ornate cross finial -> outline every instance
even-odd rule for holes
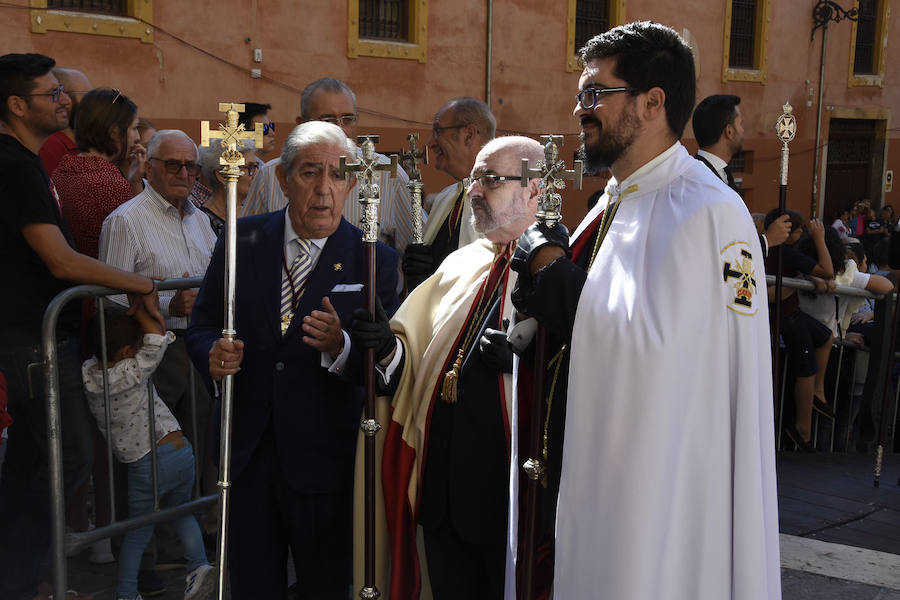
[[[413,244],[423,244],[422,191],[424,187],[418,165],[420,159],[424,164],[428,164],[428,150],[427,146],[418,151],[417,143],[419,138],[419,133],[409,133],[407,137],[410,149],[401,154],[402,159],[409,165],[407,172],[409,179],[407,187],[410,193],[411,204],[410,208],[413,222]]]
[[[565,170],[565,161],[559,160],[559,146],[562,142],[562,135],[544,135],[540,138],[544,144],[544,151],[545,159],[537,163],[536,168],[530,168],[528,159],[522,159],[522,187],[527,187],[529,179],[540,178],[539,186],[540,192],[539,209],[536,215],[537,220],[552,228],[561,220],[561,208],[562,200],[558,190],[565,189],[565,179],[572,180],[574,189],[582,189],[582,161],[574,161],[573,170]]]
[[[792,113],[792,107],[788,101],[783,107],[783,113],[776,122],[776,132],[779,138],[785,145],[794,139],[796,132],[796,120]]]
[[[347,156],[341,156],[339,164],[340,174],[345,177],[350,173],[359,172],[358,195],[363,210],[360,226],[363,232],[363,242],[375,243],[378,238],[378,209],[380,200],[379,195],[379,183],[381,172],[388,172],[391,178],[396,177],[398,162],[398,156],[392,154],[390,164],[380,164],[375,153],[375,145],[381,139],[376,135],[358,136],[357,141],[361,149],[361,156],[358,163],[347,163]]]
[[[263,145],[263,137],[262,124],[257,123],[253,132],[246,131],[243,125],[238,123],[238,113],[243,112],[245,108],[244,104],[232,103],[219,103],[219,111],[226,113],[226,125],[219,124],[218,131],[210,131],[209,121],[201,121],[201,146],[209,146],[210,139],[222,139],[223,152],[220,158],[220,164],[224,166],[222,173],[227,178],[237,180],[240,176],[239,166],[244,165],[244,157],[237,147],[240,140],[251,139],[255,142],[257,149],[261,149]]]

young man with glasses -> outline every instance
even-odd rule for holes
[[[484,237],[454,251],[439,265],[437,273],[411,292],[390,323],[383,313],[373,324],[366,314],[356,314],[350,338],[362,347],[374,347],[384,370],[386,392],[393,394],[392,417],[386,436],[385,456],[400,456],[405,460],[383,461],[384,481],[396,484],[385,492],[394,570],[392,597],[418,597],[414,590],[419,565],[413,562],[417,523],[423,527],[428,571],[434,598],[502,598],[508,498],[509,438],[512,356],[505,330],[513,311],[509,298],[516,276],[509,269],[509,259],[517,239],[534,219],[537,208],[538,179],[521,184],[521,159],[528,158],[533,164],[544,159],[542,145],[528,137],[510,136],[489,141],[473,160],[468,191],[477,232]],[[407,504],[409,489],[416,492]]]
[[[581,123],[584,156],[589,170],[609,169],[612,175],[601,198],[570,239],[564,229],[533,225],[520,240],[512,266],[519,272],[519,293],[512,296],[518,310],[537,318],[553,334],[568,340],[571,368],[563,376],[568,384],[559,494],[556,508],[554,598],[689,598],[697,600],[777,600],[781,596],[774,453],[772,380],[763,257],[752,219],[741,199],[678,142],[694,107],[696,78],[692,52],[674,30],[656,23],[642,22],[616,27],[591,39],[579,53],[583,69],[573,116]],[[585,238],[593,237],[582,265],[567,258]],[[507,598],[515,598],[515,585],[507,585]]]
[[[69,118],[67,127],[50,135],[40,150],[41,159],[48,174],[52,174],[64,155],[69,154],[76,155],[78,151],[75,141],[74,128],[75,120],[81,98],[89,91],[93,89],[92,84],[84,73],[76,69],[56,67],[51,71],[72,101],[69,110]]]
[[[44,312],[53,297],[75,284],[97,284],[128,291],[130,300],[142,304],[160,320],[155,284],[150,278],[116,269],[75,251],[55,189],[37,155],[48,136],[67,127],[71,100],[51,71],[56,61],[41,54],[8,54],[0,57],[0,199],[4,207],[0,214],[0,270],[8,284],[5,294],[0,294],[0,371],[8,378],[9,413],[13,418],[0,485],[0,514],[5,515],[4,527],[0,527],[0,598],[15,600],[35,598],[41,563],[49,548],[51,523],[44,379],[42,370],[28,367],[42,362],[41,335]],[[78,347],[80,302],[70,302],[61,312],[56,333],[58,357],[60,424],[65,492],[70,496],[90,475],[93,452],[90,418],[82,391]]]
[[[300,105],[301,115],[297,117],[297,125],[309,121],[325,121],[339,126],[351,141],[356,142],[358,118],[356,96],[347,84],[334,78],[322,78],[307,85],[301,94]],[[400,168],[395,179],[382,174],[380,178],[379,239],[394,249],[402,256],[413,237],[413,221],[411,216],[407,174]],[[287,206],[287,199],[278,182],[275,169],[282,161],[279,156],[264,165],[254,179],[239,216],[246,216],[279,210]],[[344,216],[352,225],[359,226],[362,215],[358,199],[358,188],[354,186],[349,190],[344,207]],[[376,153],[381,163],[391,162],[386,156]]]
[[[436,168],[448,174],[458,181],[437,193],[428,207],[429,215],[423,234],[423,245],[410,247],[403,258],[403,267],[409,289],[413,288],[431,275],[451,252],[472,242],[480,236],[472,226],[472,206],[467,194],[465,178],[469,176],[477,154],[486,143],[495,137],[496,121],[488,106],[482,101],[467,97],[451,99],[435,114],[431,133],[426,143]]]

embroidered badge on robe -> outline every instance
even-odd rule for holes
[[[720,253],[723,260],[722,274],[724,283],[730,287],[727,307],[732,310],[741,314],[748,315],[757,314],[754,305],[754,297],[757,291],[757,283],[752,261],[753,257],[749,246],[746,242],[738,241],[728,245]]]

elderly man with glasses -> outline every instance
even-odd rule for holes
[[[179,130],[160,130],[151,138],[147,148],[147,185],[142,192],[113,211],[104,221],[100,238],[99,258],[108,264],[154,278],[165,279],[202,276],[206,272],[216,240],[216,236],[206,215],[187,199],[200,169],[197,146],[185,133]],[[168,330],[174,331],[178,339],[169,345],[153,379],[160,396],[182,425],[195,451],[198,472],[204,468],[207,451],[205,436],[211,411],[211,400],[202,379],[196,372],[193,382],[196,404],[196,422],[192,414],[190,396],[192,379],[189,375],[190,364],[183,336],[188,324],[197,294],[195,288],[160,293],[160,306]],[[206,480],[203,487],[212,494],[214,482]],[[201,439],[194,439],[194,430]]]
[[[472,207],[468,196],[465,179],[470,173],[479,150],[495,136],[496,121],[490,109],[485,103],[473,98],[463,97],[450,100],[438,110],[434,117],[431,134],[426,143],[432,156],[435,167],[458,181],[443,189],[428,202],[429,218],[423,233],[424,245],[410,247],[403,258],[403,269],[410,290],[430,276],[450,253],[481,237],[472,224]]]
[[[322,78],[307,85],[301,94],[300,105],[301,114],[296,120],[298,124],[310,121],[322,121],[338,125],[352,142],[356,140],[358,119],[356,95],[346,83],[333,78]],[[398,169],[396,178],[391,179],[384,173],[380,179],[379,239],[395,250],[401,257],[412,240],[414,227],[410,208],[411,204],[407,186],[408,176],[402,169]],[[276,167],[282,162],[280,156],[266,163],[256,176],[240,212],[240,216],[249,216],[283,209],[287,204],[287,198],[280,186],[276,174]],[[359,226],[362,213],[359,206],[357,188],[355,184],[349,191],[344,206],[344,216],[352,225]],[[379,162],[388,163],[390,159],[378,153]]]
[[[537,207],[538,179],[521,183],[521,159],[528,158],[533,164],[544,157],[540,143],[526,137],[510,136],[489,141],[473,160],[467,194],[471,201],[475,231],[483,237],[449,254],[433,275],[411,292],[390,323],[382,310],[373,323],[366,311],[356,312],[351,334],[354,345],[374,348],[384,370],[385,392],[393,395],[391,419],[386,436],[383,467],[386,512],[392,545],[392,597],[417,597],[416,524],[423,527],[425,551],[434,598],[502,598],[508,495],[512,353],[504,330],[513,310],[509,296],[516,279],[508,264],[517,239],[534,220]]]

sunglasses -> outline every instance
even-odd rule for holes
[[[263,135],[267,135],[270,132],[274,133],[275,131],[275,123],[271,122],[269,123],[263,124]]]
[[[188,161],[184,162],[172,159],[162,159],[151,156],[149,160],[155,160],[163,163],[167,173],[172,174],[179,174],[182,168],[184,168],[189,176],[197,176],[200,171],[200,166],[196,163],[192,161]]]

